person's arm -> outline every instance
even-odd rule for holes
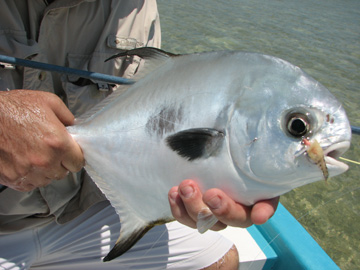
[[[18,90],[0,92],[0,184],[19,191],[29,191],[35,188],[45,186],[55,179],[61,179],[65,177],[69,171],[74,172],[79,171],[82,167],[84,163],[83,155],[79,146],[68,133],[65,126],[72,125],[74,121],[74,117],[61,100],[56,95],[49,93],[40,91]]]
[[[173,216],[177,220],[181,223],[190,227],[195,228],[199,211],[206,207],[209,208],[219,221],[210,229],[215,230],[219,230],[223,229],[228,225],[238,227],[247,227],[253,224],[263,224],[275,213],[279,200],[279,196],[273,199],[261,201],[252,206],[245,206],[236,202],[229,197],[222,191],[218,189],[211,189],[202,194],[196,182],[191,180],[184,180],[180,185],[172,188],[169,192],[169,201]]]

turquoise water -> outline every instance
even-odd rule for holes
[[[343,104],[353,125],[360,126],[360,75],[360,0],[320,0],[316,1],[304,0],[273,0],[269,1],[251,0],[158,0],[162,31],[162,49],[177,53],[186,53],[216,50],[237,50],[263,53],[280,57],[300,67],[328,88]],[[302,224],[338,265],[342,269],[359,269],[360,261],[360,182],[360,166],[350,164],[350,170],[343,175],[330,179],[327,183],[319,182],[299,188],[281,197],[281,201]],[[343,156],[360,162],[360,136],[354,135],[351,149]]]

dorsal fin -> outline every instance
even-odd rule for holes
[[[117,54],[105,60],[106,61],[117,58],[121,57],[136,56],[140,57],[141,59],[140,67],[132,79],[137,81],[144,77],[158,68],[174,57],[180,56],[180,55],[167,52],[158,48],[150,47],[143,47],[130,50],[122,50]]]
[[[106,61],[120,57],[135,56],[135,55],[141,58],[144,63],[140,63],[141,68],[137,68],[139,69],[131,79],[134,81],[138,81],[139,80],[158,68],[173,57],[180,56],[179,55],[164,51],[160,49],[152,47],[143,47],[130,50],[120,50],[121,52],[105,60]],[[100,111],[115,99],[130,88],[131,88],[131,85],[123,85],[106,98],[87,112],[82,115],[76,119],[76,125],[84,122],[96,113]]]
[[[140,47],[142,48],[138,48],[130,50],[121,50],[120,53],[116,54],[105,60],[106,61],[120,57],[130,56],[134,56],[134,55],[138,56],[143,59],[165,58],[179,56],[178,54],[174,54],[169,52],[167,52],[158,48],[152,47]]]

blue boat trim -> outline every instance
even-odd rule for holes
[[[259,247],[265,255],[266,257],[266,262],[262,269],[265,270],[275,269],[273,268],[278,258],[278,256],[274,250],[268,242],[264,237],[259,231],[255,225],[251,226],[252,227],[247,228],[247,230],[251,235],[256,242]]]
[[[266,240],[271,246],[274,251],[277,255],[276,261],[272,268],[273,269],[286,270],[290,269],[295,270],[299,269],[334,270],[338,270],[340,269],[319,245],[302,226],[286,209],[282,204],[279,204],[276,213],[269,221],[262,225],[256,225],[254,226],[257,230]],[[254,229],[249,228],[249,232],[253,235],[257,242],[258,238]],[[264,253],[269,252],[269,249],[266,248],[267,243],[263,249]],[[264,244],[261,239],[258,244],[261,248]],[[274,256],[271,253],[270,256]]]

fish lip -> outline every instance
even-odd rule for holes
[[[348,170],[349,166],[346,164],[337,160],[337,159],[345,153],[350,147],[350,142],[348,141],[343,141],[334,144],[323,150],[324,155],[324,159],[328,168],[333,168],[335,167],[340,172],[336,174],[339,174]]]

